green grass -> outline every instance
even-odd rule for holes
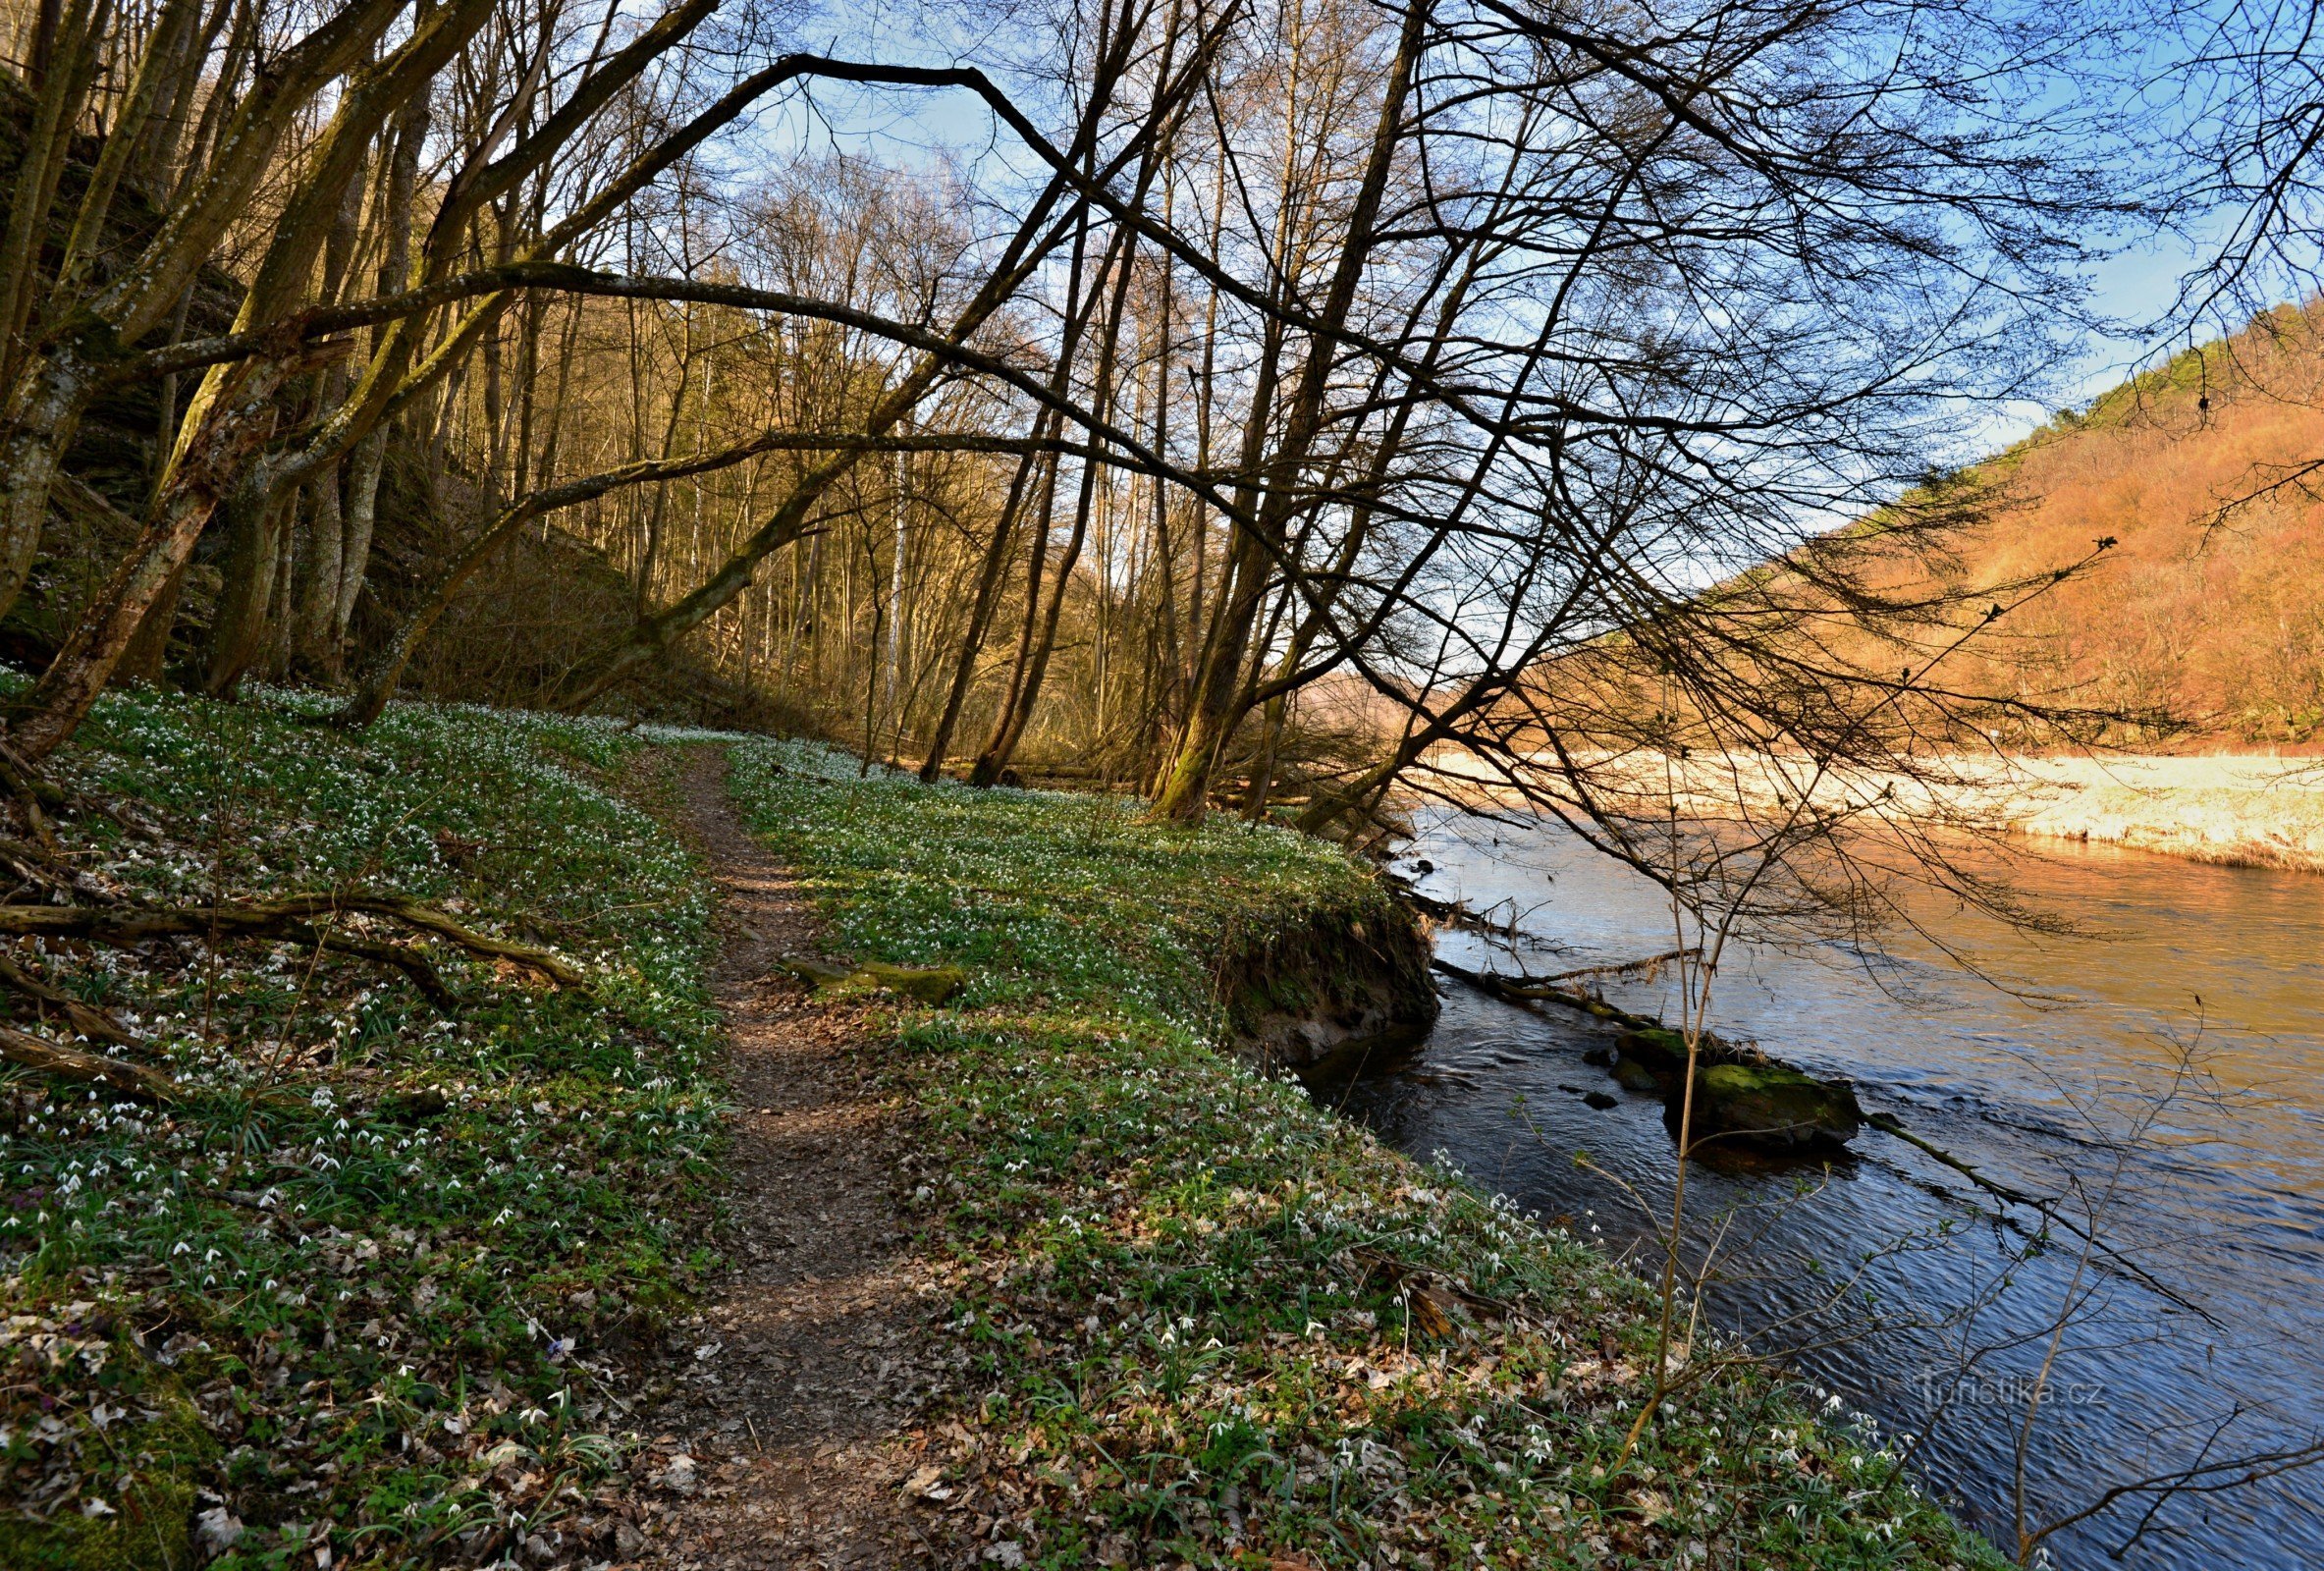
[[[1673,1401],[1639,1452],[1616,1468],[1652,1349],[1651,1294],[1580,1241],[1533,1226],[1447,1173],[1420,1167],[1213,1049],[1216,963],[1259,931],[1379,912],[1378,883],[1338,852],[1275,830],[1221,823],[1195,833],[1147,826],[1111,800],[858,780],[852,766],[806,745],[737,746],[732,788],[756,829],[810,881],[839,947],[859,958],[966,965],[973,983],[951,1008],[896,1011],[897,1077],[932,1138],[930,1180],[916,1195],[945,1256],[946,1334],[960,1376],[929,1430],[954,1510],[929,1510],[927,1522],[1011,1544],[1034,1565],[1318,1565],[1888,1567],[1992,1563],[1991,1551],[1917,1493],[1891,1454],[1816,1423],[1804,1393],[1741,1365]]]
[[[235,707],[136,693],[109,698],[59,772],[164,824],[158,844],[92,816],[59,826],[83,872],[170,899],[333,888],[392,890],[441,902],[474,924],[562,950],[601,979],[576,995],[437,948],[460,1006],[442,1016],[397,973],[284,943],[20,951],[19,959],[127,1017],[189,1096],[163,1110],[0,1070],[0,1564],[64,1570],[193,1562],[195,1522],[241,1525],[224,1571],[333,1564],[475,1563],[550,1536],[569,1558],[608,1557],[637,1388],[622,1349],[686,1301],[701,1273],[723,1123],[706,981],[712,894],[664,824],[673,763],[615,726],[409,706],[358,738],[303,723],[300,698],[264,694]],[[896,1087],[923,1114],[925,1183],[911,1199],[939,1244],[946,1394],[925,1428],[955,1511],[913,1506],[927,1531],[1016,1544],[1031,1563],[1493,1565],[1908,1566],[1975,1561],[1986,1553],[1913,1491],[1890,1456],[1815,1425],[1798,1392],[1745,1370],[1689,1392],[1624,1469],[1610,1466],[1643,1387],[1649,1295],[1577,1240],[1538,1230],[1445,1173],[1420,1168],[1215,1050],[1236,962],[1307,931],[1353,932],[1395,915],[1369,871],[1317,842],[1239,823],[1166,832],[1105,798],[918,787],[801,745],[736,744],[735,791],[758,828],[812,881],[839,948],[862,959],[964,965],[972,981],[950,1008],[893,1010]]]
[[[711,894],[672,833],[606,786],[641,750],[615,727],[406,706],[358,738],[300,722],[299,700],[273,694],[234,707],[147,693],[111,697],[59,764],[63,778],[143,805],[168,831],[154,845],[98,817],[66,819],[59,832],[81,868],[166,899],[340,888],[393,891],[440,902],[475,924],[560,949],[601,979],[594,995],[554,992],[519,974],[435,951],[461,1003],[444,1017],[394,971],[282,943],[19,952],[67,987],[119,1010],[189,1094],[171,1109],[140,1108],[15,1070],[0,1072],[0,1355],[12,1373],[0,1405],[0,1564],[33,1566],[183,1565],[196,1513],[243,1527],[221,1568],[308,1565],[327,1540],[341,1565],[481,1556],[522,1534],[610,1532],[593,1493],[621,1463],[626,1398],[607,1360],[687,1291],[722,1127],[705,975]]]

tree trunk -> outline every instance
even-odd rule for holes
[[[976,591],[957,663],[918,777],[931,784],[942,774],[945,757],[969,691],[1004,573],[1007,548],[1028,481],[1039,460],[1036,452],[1028,452],[1019,461],[979,571]],[[1046,412],[1036,427],[1036,435],[1054,433],[1054,416]]]
[[[329,464],[306,484],[308,525],[294,611],[293,658],[297,665],[335,685],[341,675],[338,611],[345,569],[345,540],[340,464]]]
[[[378,500],[390,432],[385,426],[363,437],[348,460],[344,506],[341,562],[332,639],[334,662],[343,667],[354,610],[366,577],[375,525]]]
[[[229,533],[223,569],[225,578],[215,610],[200,683],[201,691],[213,697],[230,695],[264,649],[274,592],[282,533],[296,491],[284,494],[256,480],[244,480],[225,503]]]
[[[1191,822],[1203,816],[1212,773],[1230,728],[1236,683],[1262,598],[1269,566],[1287,537],[1287,525],[1298,502],[1298,480],[1321,427],[1335,332],[1346,324],[1373,246],[1374,231],[1402,126],[1402,111],[1425,34],[1430,0],[1411,0],[1372,136],[1368,162],[1335,262],[1330,286],[1317,318],[1323,331],[1310,333],[1308,352],[1255,516],[1237,519],[1236,581],[1225,623],[1206,649],[1204,674],[1196,686],[1183,744],[1151,813],[1159,819]]]
[[[1082,551],[1093,507],[1097,463],[1085,460],[1081,486],[1077,498],[1074,524],[1064,555],[1060,558],[1048,608],[1013,704],[1005,714],[994,742],[977,762],[976,775],[983,784],[996,783],[1009,765],[1027,731],[1054,648],[1063,603],[1071,587],[1071,578]]]
[[[50,493],[95,380],[94,368],[70,346],[62,346],[25,378],[0,437],[0,617],[14,607],[30,572],[44,528]]]
[[[357,441],[347,462],[340,576],[331,643],[334,669],[342,667],[356,603],[366,576],[375,524],[377,502],[392,426],[384,423]],[[398,118],[382,217],[383,256],[375,286],[383,296],[403,288],[409,278],[412,212],[420,155],[432,115],[428,93],[422,90],[403,109]],[[373,353],[385,348],[392,329],[384,325],[373,333]]]
[[[1041,479],[1042,495],[1037,520],[1032,533],[1026,577],[1025,606],[1011,671],[991,737],[972,766],[968,784],[982,789],[998,783],[1005,761],[1001,753],[1030,664],[1040,623],[1047,559],[1053,527],[1058,458],[1053,454],[1044,462]]]
[[[188,564],[195,544],[230,485],[236,485],[249,455],[271,432],[264,412],[280,381],[280,368],[261,362],[243,370],[231,398],[214,400],[183,449],[173,476],[139,541],[84,610],[65,645],[24,702],[10,742],[28,758],[44,758],[73,733],[111,677],[147,616]]]
[[[175,625],[185,574],[182,569],[167,579],[124,652],[115,672],[116,679],[160,685],[166,677],[168,650]]]

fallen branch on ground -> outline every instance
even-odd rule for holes
[[[458,1005],[457,996],[424,954],[413,946],[390,941],[375,941],[334,931],[321,930],[303,924],[285,935],[297,941],[317,946],[323,949],[370,960],[400,969],[429,1001],[449,1013]]]
[[[143,1046],[113,1014],[73,997],[16,964],[13,960],[0,953],[0,985],[60,1011],[76,1032],[84,1037],[111,1042],[127,1048]]]
[[[392,919],[440,937],[475,954],[507,960],[536,972],[563,988],[587,989],[589,979],[580,969],[544,949],[474,931],[435,908],[403,896],[324,894],[301,894],[271,899],[174,907],[63,905],[0,906],[0,935],[76,939],[126,946],[164,937],[321,939],[325,946],[394,964],[408,971],[416,953],[404,946],[382,946],[337,934],[316,932],[313,919],[360,913]]]
[[[151,1101],[174,1102],[181,1096],[179,1084],[168,1076],[140,1065],[68,1048],[12,1027],[0,1025],[0,1058],[64,1079],[104,1084],[131,1096]]]

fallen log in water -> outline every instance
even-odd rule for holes
[[[1692,1142],[1697,1147],[1715,1145],[1786,1156],[1844,1148],[1865,1121],[1851,1085],[1845,1080],[1823,1080],[1706,1031],[1698,1034],[1691,1053],[1686,1037],[1652,1018],[1624,1010],[1581,989],[1564,985],[1564,977],[1611,974],[1683,958],[1680,950],[1630,965],[1588,967],[1556,977],[1511,977],[1476,971],[1437,958],[1433,967],[1506,1001],[1525,1005],[1555,1002],[1627,1027],[1616,1039],[1613,1056],[1603,1064],[1629,1090],[1660,1094],[1674,1130],[1684,1109],[1690,1061],[1694,1068]]]

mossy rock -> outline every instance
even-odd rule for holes
[[[878,986],[933,1005],[943,1005],[966,985],[967,978],[964,970],[956,966],[914,968],[868,961],[858,969],[856,976],[868,978]]]
[[[1865,1116],[1847,1081],[1823,1081],[1783,1065],[1725,1063],[1706,1066],[1697,1076],[1694,1114],[1694,1139],[1775,1154],[1805,1154],[1841,1147],[1860,1130]],[[1665,1115],[1674,1125],[1680,1114],[1679,1098],[1672,1097]]]
[[[1657,1073],[1652,1066],[1624,1053],[1611,1066],[1611,1072],[1616,1081],[1626,1089],[1635,1092],[1659,1092],[1667,1089],[1665,1076]],[[1677,1076],[1675,1071],[1667,1077],[1667,1084],[1675,1084]]]
[[[935,1006],[945,1004],[967,984],[966,971],[956,966],[914,968],[874,961],[850,968],[827,966],[812,962],[792,961],[784,968],[818,991],[842,992],[888,990]]]
[[[1685,1037],[1676,1031],[1658,1027],[1642,1027],[1623,1031],[1616,1040],[1617,1056],[1614,1066],[1616,1077],[1634,1089],[1648,1089],[1632,1083],[1636,1071],[1642,1070],[1652,1077],[1662,1090],[1668,1091],[1679,1085],[1686,1071],[1688,1053]],[[1622,1065],[1627,1063],[1633,1066],[1633,1077],[1625,1077]]]

